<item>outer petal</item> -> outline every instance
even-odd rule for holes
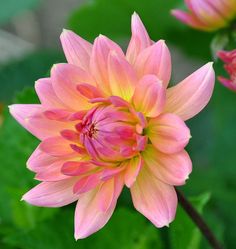
[[[115,51],[118,55],[123,56],[124,56],[122,49],[115,43],[108,38],[102,35],[99,36],[99,37],[95,39],[94,45],[93,47],[90,65],[90,70],[92,74],[96,80],[99,88],[107,94],[110,95],[111,91],[110,90],[107,61],[108,63],[108,57],[111,51]]]
[[[85,70],[85,71],[89,71],[90,57],[91,57],[92,49],[92,44],[88,42],[73,32],[69,30],[63,30],[63,31],[60,38],[61,40],[62,46],[67,60],[69,64],[72,64],[77,66]]]
[[[167,102],[164,112],[174,113],[181,117],[184,120],[190,119],[197,114],[206,106],[210,99],[212,95],[214,86],[215,78],[215,74],[211,63],[208,63],[202,67],[189,76],[177,85],[167,89]]]
[[[133,102],[136,109],[136,110],[141,112],[147,116],[148,117],[155,117],[159,115],[162,111],[164,107],[165,101],[165,90],[166,90],[163,86],[161,81],[154,75],[147,75],[142,78],[137,86],[136,85],[135,91],[133,97]]]
[[[110,191],[108,195],[108,190],[106,186],[105,187],[97,188],[86,193],[80,195],[80,198],[77,205],[75,213],[75,238],[80,239],[84,238],[94,233],[103,227],[107,222],[110,218],[113,212],[116,205],[117,199],[121,191],[123,185],[122,181],[117,181],[116,179],[118,185],[114,188],[113,197],[112,197]],[[109,205],[101,205],[102,200],[108,202]]]
[[[152,44],[152,42],[140,18],[135,12],[132,16],[131,31],[132,29],[132,36],[129,44],[128,47],[126,55],[128,61],[132,64],[134,64],[137,57],[142,50],[146,48]]]
[[[192,14],[187,13],[181,10],[172,10],[171,13],[172,15],[184,23],[197,29],[203,30],[207,30],[206,31],[213,29],[210,27],[209,27],[203,23],[196,17]]]
[[[86,72],[80,68],[76,66],[68,64],[57,64],[52,68],[51,73],[52,82],[54,91],[56,92],[56,94],[65,105],[76,111],[81,110],[87,109],[91,107],[91,104],[78,92],[76,88],[79,83],[83,83],[94,84],[94,79]]]
[[[65,106],[61,101],[56,95],[53,89],[52,84],[52,80],[49,78],[43,78],[36,81],[35,88],[35,89],[40,100],[43,106],[47,108],[60,108],[65,109]]]
[[[157,76],[163,83],[164,86],[167,86],[169,82],[171,75],[171,58],[170,53],[168,48],[163,40],[159,40],[158,42],[147,48],[142,51],[137,58],[136,62],[134,66],[136,70],[139,77],[140,78],[145,75],[148,74],[153,74]]]
[[[55,182],[43,182],[38,185],[25,194],[22,198],[22,200],[24,200],[29,203],[36,206],[55,207],[59,207],[67,205],[77,200],[78,196],[73,193],[73,187],[74,183],[76,180],[76,178],[71,178],[69,179],[63,180]]]
[[[182,151],[178,153],[172,154],[166,154],[162,153],[154,148],[151,144],[146,149],[142,154],[143,157],[146,164],[145,167],[148,167],[151,173],[157,178],[163,182],[164,182],[171,185],[183,185],[188,178],[188,175],[191,173],[192,169],[192,165],[191,160],[189,156],[186,151]]]
[[[173,187],[162,182],[150,174],[150,173],[144,166],[143,168],[134,184],[131,188],[131,192],[133,203],[136,209],[152,222],[155,226],[159,227],[168,226],[170,222],[172,222],[175,216],[177,204],[177,198],[176,193],[174,187]]]
[[[35,172],[41,171],[44,167],[47,167],[51,164],[58,160],[56,157],[53,157],[44,152],[38,148],[41,146],[38,146],[33,153],[32,153],[27,162],[27,167],[31,170]]]
[[[182,151],[184,148],[188,143],[191,136],[190,135],[190,131],[189,129],[181,119],[176,115],[167,113],[168,114],[163,114],[157,117],[158,118],[151,119],[148,125],[147,132],[147,134],[152,143],[156,148],[164,153],[174,153]]]
[[[116,52],[112,52],[109,54],[108,61],[108,65],[109,79],[110,87],[112,95],[119,96],[128,101],[129,101],[132,96],[134,92],[135,85],[137,81],[136,75],[133,69],[129,63],[127,62],[123,56],[119,56]]]
[[[42,107],[41,105],[33,104],[32,105],[26,104],[17,104],[9,106],[11,115],[26,129],[30,132],[35,136],[41,140],[52,136],[59,135],[59,134],[62,129],[69,129],[73,127],[73,123],[67,123],[61,122],[54,120],[50,120],[46,118],[46,117],[42,115]]]

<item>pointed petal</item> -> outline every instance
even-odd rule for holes
[[[67,140],[62,137],[58,136],[59,137],[51,137],[46,139],[42,141],[39,147],[41,151],[42,151],[52,156],[57,157],[69,156],[74,154],[72,149],[70,145],[70,141]]]
[[[37,173],[35,177],[36,180],[43,181],[50,181],[50,182],[63,180],[68,178],[70,177],[66,175],[61,172],[61,169],[63,165],[65,162],[65,160],[58,160],[48,166],[44,167],[41,167],[39,171]]]
[[[176,193],[174,187],[173,187],[162,182],[150,174],[148,170],[144,166],[138,177],[136,181],[131,188],[131,192],[133,203],[136,209],[152,222],[155,226],[159,227],[168,226],[174,219],[176,211],[177,203],[177,198]]]
[[[69,64],[72,64],[77,66],[85,70],[85,71],[89,71],[89,67],[90,59],[92,51],[92,44],[88,42],[73,32],[69,30],[64,29],[60,37],[63,49],[67,60]]]
[[[151,173],[157,178],[163,182],[168,184],[177,186],[179,185],[183,185],[188,178],[188,177],[192,170],[192,163],[190,158],[187,152],[185,151],[184,150],[178,153],[170,154],[166,154],[162,153],[156,149],[151,145],[150,144],[142,154],[143,157],[145,162],[145,167],[148,167]]]
[[[100,204],[99,206],[101,196],[103,196],[103,194],[99,193],[99,191],[103,191],[108,189],[101,189],[98,187],[97,189],[91,190],[91,191],[80,195],[80,198],[77,204],[75,212],[75,237],[76,239],[80,239],[85,238],[94,233],[100,229],[107,223],[111,216],[115,208],[118,196],[115,196],[115,197],[111,203],[110,207],[105,211],[102,211]]]
[[[91,105],[86,98],[85,98],[78,92],[76,88],[79,83],[83,83],[94,84],[94,79],[86,72],[80,68],[76,66],[69,64],[56,64],[58,65],[54,65],[51,71],[51,76],[52,80],[53,88],[56,94],[64,104],[73,110],[85,110],[91,107]]]
[[[164,107],[165,101],[165,89],[162,84],[160,80],[154,75],[145,75],[140,81],[136,87],[135,90],[133,97],[133,102],[136,110],[141,112],[146,115],[144,116],[151,117],[155,117],[159,115],[162,111]]]
[[[47,167],[51,164],[58,160],[56,157],[53,157],[44,152],[38,148],[41,146],[38,146],[33,153],[32,153],[27,162],[27,168],[35,172],[41,171],[44,167]]]
[[[99,88],[105,93],[109,95],[111,93],[109,84],[108,69],[107,62],[108,64],[108,56],[112,50],[113,51],[114,51],[121,56],[124,56],[122,49],[114,42],[108,38],[102,35],[99,36],[99,37],[95,39],[94,45],[93,47],[90,65],[90,70],[93,76],[96,80]]]
[[[78,196],[73,193],[73,186],[76,179],[72,178],[68,179],[55,182],[43,182],[39,184],[28,192],[22,197],[22,200],[24,200],[29,203],[36,206],[53,207],[59,207],[67,205],[77,200]]]
[[[167,87],[168,84],[171,76],[171,58],[170,53],[168,48],[163,40],[159,40],[158,42],[147,48],[142,51],[137,58],[136,62],[134,66],[139,77],[140,78],[145,75],[148,74],[152,74],[156,75],[159,80],[161,80],[164,86]]]
[[[128,101],[129,101],[132,96],[134,92],[135,85],[137,81],[136,75],[133,69],[130,64],[126,61],[124,57],[119,56],[116,52],[112,52],[109,54],[108,61],[108,67],[109,77],[110,87],[112,95],[119,96]]]
[[[126,163],[123,164],[126,164],[125,178],[125,185],[129,188],[133,185],[136,180],[137,177],[143,165],[143,160],[141,156],[140,155],[131,159]]]
[[[137,57],[142,50],[148,47],[152,44],[152,42],[138,14],[134,13],[132,16],[131,27],[132,32],[132,36],[129,44],[128,47],[126,55],[127,60],[132,64],[134,64]]]
[[[167,112],[176,114],[182,118],[183,120],[187,120],[191,118],[197,114],[206,106],[210,99],[212,95],[214,86],[215,78],[215,74],[211,63],[208,63],[193,73],[177,85],[167,89],[167,101],[166,106],[164,111]]]
[[[150,120],[148,126],[147,130],[147,134],[153,145],[159,150],[164,153],[174,153],[182,151],[184,148],[188,143],[191,136],[190,135],[190,131],[182,119],[181,119],[176,115],[168,113],[160,115],[156,118]]]
[[[60,108],[65,109],[65,106],[61,101],[56,95],[53,89],[52,84],[52,80],[49,78],[43,78],[36,81],[35,88],[36,91],[42,105],[47,108]]]

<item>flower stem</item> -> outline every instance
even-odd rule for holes
[[[223,248],[217,240],[208,226],[197,211],[192,205],[184,196],[180,191],[176,189],[177,194],[179,203],[186,212],[197,226],[200,230],[213,249],[223,249]]]

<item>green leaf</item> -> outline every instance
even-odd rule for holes
[[[184,2],[181,0],[150,0],[145,2],[142,0],[94,0],[86,4],[75,11],[69,19],[68,24],[69,28],[76,32],[81,36],[92,41],[97,36],[101,33],[117,41],[121,41],[125,47],[130,36],[130,30],[131,16],[135,10],[140,16],[148,31],[150,36],[154,40],[163,39],[167,40],[167,44],[173,44],[178,46],[190,56],[207,60],[211,57],[209,45],[212,38],[212,34],[196,31],[178,21],[170,14],[170,10],[178,7]],[[198,49],[194,49],[194,44],[197,44]]]
[[[1,1],[0,16],[0,23],[3,23],[9,21],[9,19],[10,19],[21,12],[25,10],[34,8],[38,5],[39,1],[40,0],[17,0],[17,2],[14,0],[8,0],[6,1]]]
[[[170,239],[172,247],[172,249],[200,249],[201,238],[202,236],[200,232],[196,226],[179,204],[178,208],[176,218],[172,224],[170,226]],[[198,211],[201,215],[203,212],[203,208],[207,203],[209,201],[210,195],[208,192],[197,197],[191,198],[190,200],[192,204]]]
[[[68,248],[93,249],[93,248],[100,249],[108,248],[117,249],[146,249],[150,248],[163,249],[162,243],[156,228],[149,223],[146,222],[145,218],[138,214],[137,212],[122,208],[118,208],[107,225],[100,231],[86,239],[75,241],[73,237],[73,219],[74,215],[72,210],[68,208],[63,208],[56,216],[46,222],[40,224],[34,229],[28,232],[14,234],[6,238],[5,241],[8,245],[26,249],[49,249],[53,248],[62,249]]]
[[[1,67],[0,68],[0,78],[1,86],[0,97],[0,101],[7,104],[11,102],[13,97],[19,91],[24,90],[24,87],[34,86],[35,81],[41,78],[46,76],[52,65],[58,62],[63,62],[64,60],[62,54],[55,51],[48,51],[42,50],[44,51],[37,51],[32,53],[28,55],[24,58],[20,60],[15,61]]]

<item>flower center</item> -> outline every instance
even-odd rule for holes
[[[115,107],[111,105],[101,105],[90,110],[83,119],[79,125],[80,129],[80,141],[84,146],[92,158],[96,160],[111,161],[122,161],[137,155],[140,151],[144,150],[147,142],[147,138],[143,133],[144,126],[141,121],[139,116],[141,115],[144,118],[141,113],[131,113],[128,108],[120,107]]]

